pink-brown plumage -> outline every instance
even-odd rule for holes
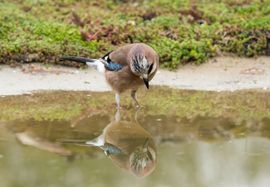
[[[155,71],[150,75],[149,80],[150,82],[154,76],[157,70],[159,63],[159,59],[157,54],[152,48],[145,44],[141,43],[137,43],[133,44],[129,44],[119,48],[111,53],[110,54],[109,56],[111,60],[120,64],[124,65],[124,68],[120,70],[115,72],[111,71],[105,71],[105,76],[107,81],[114,91],[121,93],[127,89],[136,90],[141,86],[144,85],[144,84],[140,77],[136,75],[132,72],[130,68],[130,64],[133,63],[132,60],[133,56],[136,55],[141,54],[139,55],[145,56],[150,63],[155,63],[156,65]]]
[[[159,58],[157,54],[154,49],[147,45],[143,43],[134,43],[125,45],[111,52],[103,57],[99,59],[90,59],[79,57],[74,57],[70,56],[61,58],[63,60],[70,60],[78,62],[85,63],[90,66],[95,66],[99,70],[105,70],[105,77],[108,83],[116,94],[116,99],[117,107],[120,108],[120,94],[127,90],[131,90],[131,97],[135,102],[138,107],[139,104],[136,98],[136,92],[140,86],[145,85],[148,89],[149,85],[149,81],[153,78],[156,73],[159,66]]]

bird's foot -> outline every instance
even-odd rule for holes
[[[136,102],[132,104],[133,108],[136,108],[134,109],[139,110],[143,108],[143,106],[138,103],[137,104]]]
[[[137,100],[135,98],[133,101],[133,107],[137,108],[135,109],[140,109],[141,107],[141,106]]]
[[[143,107],[141,105],[137,104],[135,104],[135,108],[137,109],[141,109]]]

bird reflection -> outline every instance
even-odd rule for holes
[[[121,111],[117,110],[114,120],[104,128],[102,134],[96,138],[92,140],[86,142],[87,145],[96,146],[101,148],[107,156],[111,159],[114,164],[123,169],[132,173],[136,176],[140,177],[144,177],[148,175],[154,171],[156,163],[156,152],[155,145],[153,139],[149,133],[138,123],[136,119],[133,121],[122,121],[120,116],[120,112]]]
[[[156,162],[156,151],[154,141],[150,134],[137,122],[137,118],[138,110],[135,114],[135,118],[131,112],[125,112],[124,117],[130,120],[121,120],[120,111],[118,110],[110,123],[106,122],[108,118],[103,118],[99,116],[94,116],[88,119],[92,122],[101,121],[102,123],[91,125],[85,122],[71,127],[67,125],[65,121],[61,122],[50,122],[46,121],[40,122],[30,120],[28,121],[15,121],[6,125],[2,128],[6,129],[18,142],[24,145],[34,147],[40,150],[46,151],[58,154],[66,157],[68,161],[72,161],[77,158],[81,158],[85,156],[90,157],[94,157],[94,149],[89,149],[89,146],[92,146],[101,148],[109,159],[117,166],[139,177],[144,177],[152,173],[155,168]],[[88,140],[87,137],[92,137],[98,136],[92,140]],[[78,149],[77,145],[84,146]],[[1,128],[0,132],[4,132]],[[99,137],[97,133],[101,133]],[[129,118],[130,114],[132,119]]]

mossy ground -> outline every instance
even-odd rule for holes
[[[92,1],[82,0],[63,0],[59,1],[47,0],[1,0],[0,5],[0,63],[31,62],[59,63],[58,58],[63,55],[75,55],[97,57],[123,44],[133,42],[144,42],[150,45],[159,53],[162,65],[169,68],[176,68],[178,64],[182,64],[192,62],[198,64],[204,62],[210,57],[226,52],[248,57],[269,54],[270,30],[270,0],[221,0],[217,1],[207,0],[203,1],[193,0],[155,0],[151,1],[111,0]]]
[[[251,120],[260,120],[264,118],[270,118],[270,109],[269,92],[250,91],[228,92],[210,92],[184,91],[172,89],[165,87],[155,87],[150,93],[146,92],[140,92],[138,98],[143,107],[140,112],[144,117],[148,115],[163,116],[178,118],[192,119],[199,116],[203,117],[220,118],[228,118],[234,121]],[[70,120],[85,115],[87,116],[99,114],[112,115],[116,112],[116,108],[113,94],[107,92],[103,93],[89,92],[60,92],[51,92],[39,93],[32,95],[10,96],[0,98],[0,103],[1,107],[6,109],[0,111],[0,121],[24,120],[33,119],[38,121],[47,120]],[[134,107],[131,103],[131,99],[128,94],[124,94],[121,100],[123,111],[135,111]]]

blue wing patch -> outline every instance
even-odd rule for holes
[[[105,65],[105,69],[111,71],[117,71],[122,69],[123,67],[123,65],[116,63],[111,60],[109,56],[112,51],[109,52],[102,57],[102,59],[106,61],[108,63],[106,64]]]
[[[117,155],[122,154],[122,151],[117,147],[109,143],[105,143],[103,147],[103,149],[106,153],[108,155]]]
[[[123,65],[112,62],[109,62],[111,63],[107,63],[109,64],[105,66],[106,69],[110,71],[117,71],[122,69],[123,67]]]

